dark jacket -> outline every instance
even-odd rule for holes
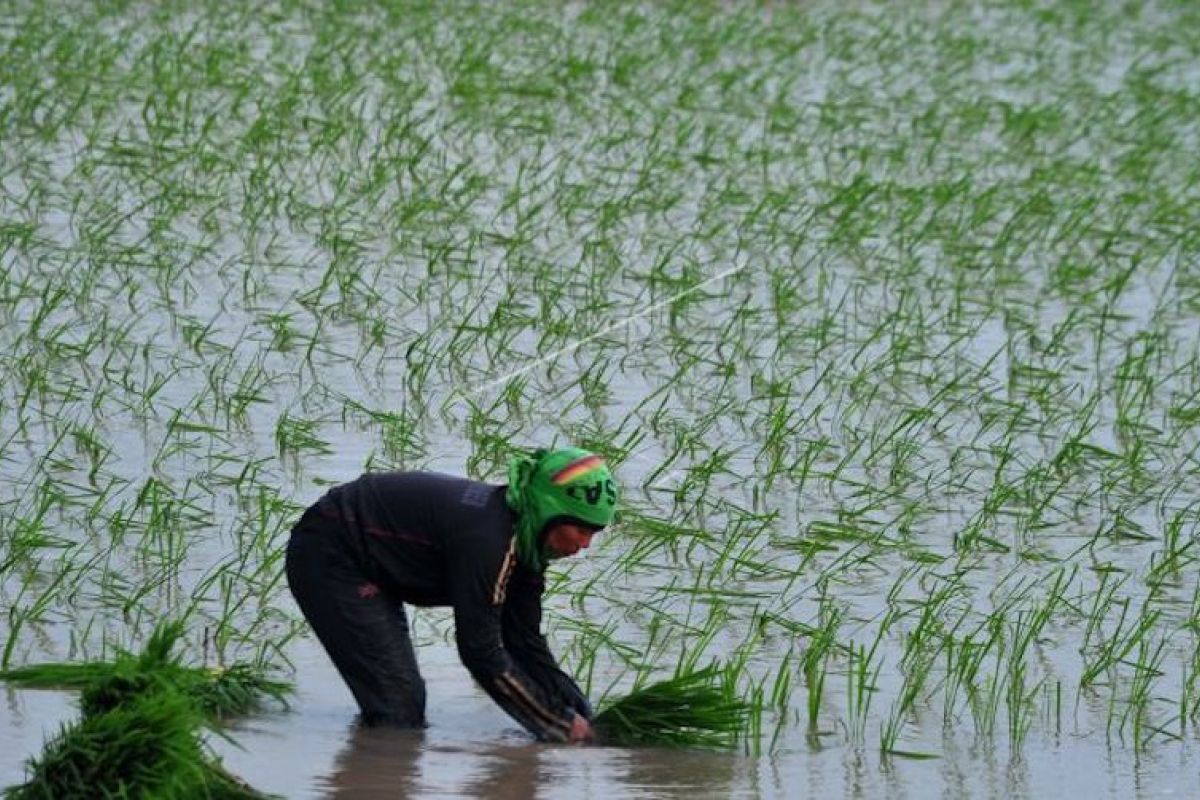
[[[504,487],[437,473],[369,473],[329,491],[316,505],[322,515],[340,520],[345,542],[368,575],[390,596],[416,606],[451,606],[454,612],[456,643],[460,658],[480,686],[510,715],[541,740],[565,742],[575,713],[591,719],[592,709],[574,681],[559,668],[540,630],[544,576],[527,568],[517,557],[513,514],[504,501]]]

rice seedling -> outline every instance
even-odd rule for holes
[[[807,691],[807,715],[809,732],[816,734],[829,656],[835,647],[837,635],[843,612],[826,597],[822,597],[817,624],[802,655],[801,663]]]
[[[1111,636],[1100,641],[1095,648],[1094,660],[1086,665],[1080,677],[1080,687],[1085,690],[1125,659],[1134,648],[1146,638],[1153,629],[1161,611],[1156,609],[1143,608],[1143,612],[1137,619],[1126,624],[1130,604],[1127,597],[1120,602],[1120,613],[1117,619],[1116,627]]]
[[[1123,734],[1126,724],[1130,724],[1135,748],[1145,748],[1155,735],[1175,739],[1175,734],[1168,730],[1165,724],[1156,723],[1151,716],[1150,703],[1154,699],[1151,695],[1156,680],[1164,675],[1161,669],[1162,660],[1165,655],[1165,642],[1160,640],[1155,644],[1145,641],[1139,642],[1137,660],[1131,662],[1133,673],[1127,704],[1118,725],[1118,732]]]
[[[856,645],[852,641],[848,648],[847,679],[848,700],[847,709],[850,719],[848,727],[851,740],[858,744],[862,744],[865,738],[865,730],[874,694],[881,689],[878,683],[883,660],[875,660],[879,646],[888,632],[894,619],[894,614],[890,611],[881,619],[874,638],[869,649],[864,645]]]

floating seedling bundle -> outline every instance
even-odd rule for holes
[[[172,652],[184,629],[177,621],[157,627],[140,654],[120,650],[112,661],[71,664],[42,664],[0,672],[0,678],[16,686],[81,690],[82,719],[64,725],[57,735],[47,742],[41,755],[28,762],[26,783],[6,789],[6,797],[24,800],[32,798],[152,797],[159,798],[260,798],[265,796],[225,772],[202,739],[201,730],[220,718],[253,710],[269,699],[283,701],[291,687],[269,678],[247,664],[220,670],[184,666]]]
[[[597,740],[604,744],[629,745],[659,745],[724,749],[733,747],[745,733],[751,716],[751,705],[737,697],[724,672],[714,665],[698,670],[680,673],[669,679],[635,689],[628,694],[603,705],[594,721]]]

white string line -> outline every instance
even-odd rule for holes
[[[616,322],[574,343],[567,345],[540,358],[518,369],[468,390],[467,394],[476,395],[527,373],[546,363],[554,360],[565,354],[572,352],[587,343],[603,336],[620,327],[625,326],[691,294],[712,283],[744,270],[749,264],[744,264],[726,270],[686,289],[668,298],[653,304],[639,312]]]

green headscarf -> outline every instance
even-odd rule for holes
[[[568,518],[598,527],[604,527],[612,521],[617,504],[617,490],[610,471],[601,457],[589,451],[577,448],[538,450],[531,456],[517,456],[509,459],[506,503],[517,514],[516,531],[518,557],[530,568],[540,572],[545,568],[547,557],[539,537],[546,525],[557,518]]]

